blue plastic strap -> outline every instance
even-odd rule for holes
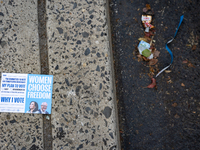
[[[172,52],[167,45],[173,41],[176,36],[180,26],[183,20],[184,16],[183,14],[180,18],[180,21],[177,29],[176,30],[174,37],[166,43],[165,47],[170,54],[171,56],[171,61],[169,65],[161,70],[156,76],[157,77],[159,75],[165,70],[170,67],[173,61],[173,53]]]

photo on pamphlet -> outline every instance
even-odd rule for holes
[[[49,75],[27,74],[6,73],[2,73],[1,84],[1,95],[0,108],[0,112],[4,112],[23,113],[46,114],[51,114],[52,93],[53,83],[53,75]]]

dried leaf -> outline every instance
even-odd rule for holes
[[[196,47],[198,46],[194,45],[192,46],[192,50],[196,50]]]
[[[177,103],[173,103],[172,106],[175,107],[177,106]]]
[[[165,70],[166,73],[170,73],[172,71],[170,70]]]
[[[139,134],[139,132],[140,131],[136,130],[136,134]]]
[[[138,54],[140,55],[137,55],[138,58],[142,58],[142,55]]]
[[[184,64],[189,63],[187,62],[189,61],[185,60],[181,62]]]
[[[149,59],[144,56],[142,56],[143,60],[145,61],[149,61]]]
[[[146,4],[146,7],[148,10],[151,9],[150,4]]]
[[[151,36],[150,32],[145,32],[145,36],[150,37]]]
[[[168,83],[172,83],[172,80],[171,79],[166,82]]]
[[[149,49],[153,50],[151,51],[154,52],[155,48],[154,44],[152,44]]]
[[[195,67],[190,61],[188,64],[188,67],[192,67],[195,68]]]
[[[146,87],[148,88],[154,88],[156,85],[156,79],[154,78],[151,79],[152,83],[151,84]]]
[[[138,62],[142,61],[142,55],[138,54],[140,55],[137,55],[138,59]]]
[[[181,83],[181,86],[185,86],[184,83]]]
[[[174,117],[177,119],[180,118],[180,117],[177,113]]]
[[[158,59],[152,59],[149,61],[149,65],[155,65],[158,61]]]
[[[146,38],[140,38],[137,40],[142,41],[148,42],[148,39]]]
[[[155,50],[153,53],[153,54],[155,58],[159,57],[160,51]]]
[[[143,37],[145,38],[149,41],[151,41],[151,38],[146,36]]]

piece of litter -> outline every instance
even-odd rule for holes
[[[151,55],[151,51],[148,49],[146,49],[142,51],[142,55],[146,57],[149,57]]]
[[[47,118],[45,119],[50,120],[50,117],[48,116],[45,117]]]
[[[152,83],[151,84],[146,87],[148,88],[154,88],[156,85],[156,79],[154,78],[151,79]]]
[[[149,59],[153,59],[154,55],[152,54],[147,58]]]
[[[142,40],[142,42],[141,40],[138,46],[139,53],[142,55],[142,53],[145,49],[149,49],[150,48],[150,44]]]

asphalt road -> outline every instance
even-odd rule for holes
[[[140,0],[110,0],[110,11],[112,30],[112,34],[113,50],[115,66],[115,71],[120,128],[122,149],[127,150],[148,150],[157,149],[196,150],[200,148],[200,88],[200,84],[199,80],[200,74],[200,64],[199,60],[200,56],[199,38],[200,34],[200,0],[178,0],[180,1],[171,0],[167,1],[163,0],[150,1]],[[160,70],[170,63],[170,56],[165,47],[165,43],[173,37],[179,22],[180,16],[184,14],[184,19],[176,38],[169,46],[172,51],[174,56],[174,60],[172,65],[169,69],[168,73],[164,72],[157,79],[157,88],[149,89],[144,87],[150,84],[151,80],[148,74],[151,70],[147,62],[142,61],[138,62],[136,46],[138,45],[138,38],[143,37],[144,33],[140,18],[141,18],[142,10],[149,1],[151,6],[154,11],[154,22],[156,33],[154,37],[156,49],[160,51],[160,55],[158,59],[157,68]]]

